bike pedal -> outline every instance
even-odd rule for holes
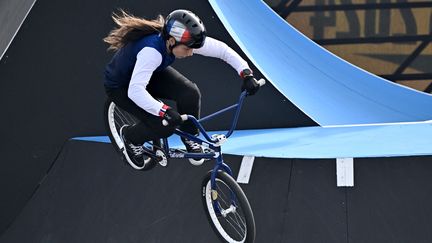
[[[158,161],[159,165],[161,165],[163,167],[167,167],[168,165],[168,160],[166,155],[163,151],[158,149],[155,154],[156,154]]]

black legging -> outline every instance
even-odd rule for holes
[[[189,80],[173,68],[169,66],[161,72],[154,72],[147,86],[147,91],[155,98],[166,99],[175,101],[177,106],[177,111],[181,114],[189,114],[199,118],[200,114],[201,96],[200,91],[196,84]],[[161,122],[161,118],[147,112],[135,104],[128,96],[128,87],[114,89],[106,87],[106,92],[108,96],[116,105],[137,117],[140,122],[127,129],[125,135],[128,140],[137,145],[142,144],[147,141],[167,137],[173,134],[175,127],[163,126]],[[193,134],[198,134],[198,130],[189,120],[179,128],[184,131]]]

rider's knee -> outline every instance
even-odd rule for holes
[[[197,85],[196,84],[192,84],[194,85],[189,86],[187,90],[184,93],[183,91],[182,97],[188,100],[197,102],[201,100],[201,93]]]

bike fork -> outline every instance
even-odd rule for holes
[[[216,176],[219,170],[224,171],[230,175],[232,177],[233,177],[233,173],[230,167],[226,164],[223,161],[222,152],[221,154],[219,150],[219,156],[216,160],[218,161],[212,171],[211,178],[211,194],[212,202],[214,210],[217,215],[222,215],[222,211],[217,199],[218,199],[218,195],[216,183]],[[235,206],[237,206],[235,202],[236,202],[236,200],[235,193],[231,190],[230,195],[231,193],[231,204]]]

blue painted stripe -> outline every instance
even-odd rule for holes
[[[90,137],[78,137],[72,138],[72,140],[87,141],[96,142],[107,143],[111,143],[108,136],[92,136]]]

